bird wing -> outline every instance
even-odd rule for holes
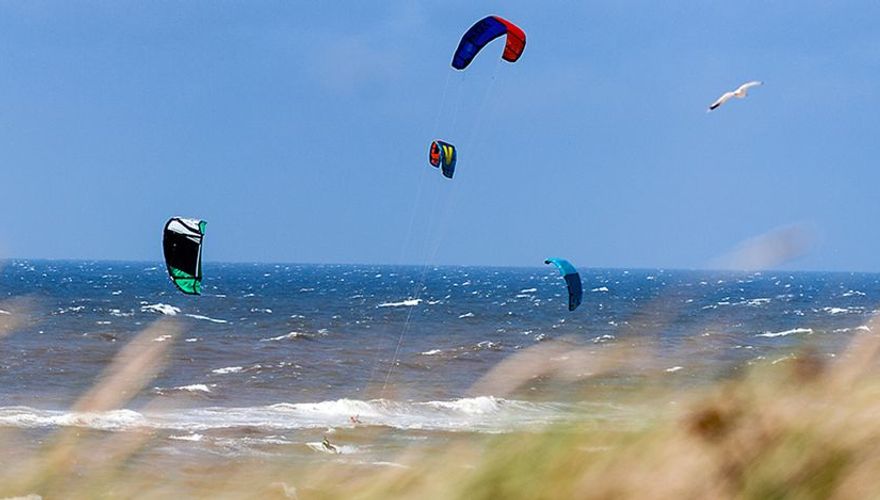
[[[753,87],[759,86],[763,84],[763,82],[759,81],[750,81],[740,86],[737,90],[737,92],[744,92]]]
[[[714,102],[710,105],[709,110],[713,110],[717,108],[733,97],[734,93],[732,92],[726,92]]]

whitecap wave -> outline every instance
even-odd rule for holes
[[[483,397],[466,398],[450,401],[435,401],[424,403],[425,405],[436,408],[458,412],[471,415],[482,415],[496,412],[500,409],[501,400],[495,398],[490,396],[481,396]]]
[[[58,309],[55,314],[64,314],[72,312],[81,312],[85,310],[85,306],[72,306],[70,307]]]
[[[411,307],[419,305],[422,301],[422,299],[407,299],[402,301],[396,302],[386,302],[376,306],[380,308],[389,307]]]
[[[476,344],[473,348],[475,350],[501,350],[502,347],[500,343],[485,340]]]
[[[196,433],[185,435],[177,436],[179,435],[170,435],[168,439],[184,441],[198,442],[203,440],[204,435]]]
[[[180,386],[172,388],[175,390],[190,392],[203,392],[207,393],[211,392],[210,388],[204,384],[192,384],[188,385]]]
[[[314,335],[307,333],[294,331],[286,334],[274,337],[260,339],[260,342],[278,341],[289,340],[293,340],[301,338],[306,339],[311,339]]]
[[[207,316],[194,314],[185,314],[185,316],[191,318],[199,320],[203,320],[219,324],[228,324],[229,321],[221,319],[212,318]]]
[[[833,307],[825,307],[821,309],[827,313],[832,315],[845,313],[847,312],[847,308]]]
[[[834,329],[832,333],[844,333],[852,331],[862,331],[869,332],[872,330],[866,325],[861,325],[854,328],[847,327]]]
[[[223,375],[224,374],[229,374],[238,373],[244,370],[244,367],[240,366],[231,366],[229,367],[225,367],[212,370],[211,373]]]
[[[755,335],[761,337],[766,337],[770,338],[779,337],[802,333],[812,334],[813,330],[810,328],[796,328],[792,329],[778,332],[767,332]]]
[[[205,384],[189,384],[191,385],[186,385],[167,388],[157,387],[154,389],[156,393],[162,395],[174,392],[203,393],[210,393],[212,392],[209,386]]]
[[[140,308],[142,312],[151,312],[165,315],[174,316],[180,313],[182,309],[168,304],[160,303],[144,305]]]

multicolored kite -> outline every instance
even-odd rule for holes
[[[502,58],[509,62],[516,62],[521,56],[526,44],[526,36],[522,29],[510,22],[498,16],[489,16],[475,23],[463,36],[453,57],[452,67],[458,70],[464,70],[484,47],[495,39],[503,35],[507,35],[505,47]]]
[[[436,140],[431,143],[429,154],[429,161],[432,166],[437,167],[441,167],[442,172],[445,177],[452,179],[457,161],[457,155],[455,146],[444,141]]]

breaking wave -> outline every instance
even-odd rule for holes
[[[193,435],[216,429],[255,428],[272,431],[353,426],[352,417],[357,417],[358,425],[379,426],[401,429],[497,433],[553,423],[587,414],[597,415],[611,410],[610,406],[591,404],[588,411],[583,404],[538,403],[481,396],[446,401],[398,402],[382,399],[369,401],[348,399],[310,403],[282,403],[265,406],[245,407],[217,407],[139,412],[127,409],[96,413],[82,413],[66,411],[37,409],[23,406],[0,407],[0,427],[31,428],[80,427],[111,431],[121,431],[141,428],[158,429]],[[194,385],[174,389],[203,391]]]

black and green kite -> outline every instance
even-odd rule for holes
[[[165,224],[163,239],[163,248],[167,269],[170,277],[179,290],[186,294],[193,295],[199,295],[201,291],[202,270],[201,265],[202,243],[204,237],[206,222],[201,220],[178,217],[173,217]]]

